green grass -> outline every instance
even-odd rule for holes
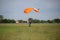
[[[0,24],[0,40],[60,40],[60,24],[32,24],[31,28],[30,26],[29,28],[28,24]]]

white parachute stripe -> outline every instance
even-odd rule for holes
[[[38,11],[38,9],[34,8],[33,9]]]
[[[35,8],[32,9],[36,12],[39,12],[39,10]]]

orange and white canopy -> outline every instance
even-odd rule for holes
[[[26,8],[24,11],[25,14],[27,14],[31,12],[33,9],[35,12],[39,12],[39,10],[35,8]]]

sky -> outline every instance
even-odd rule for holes
[[[9,19],[22,20],[27,20],[29,18],[37,19],[42,20],[49,20],[47,19],[51,20],[50,19],[60,18],[60,0],[0,0],[0,15],[1,15],[5,16],[3,17]],[[29,7],[34,8],[40,9],[39,10],[39,12],[37,13],[33,11],[28,14],[24,14],[24,9],[29,8]]]

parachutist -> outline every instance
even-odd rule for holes
[[[31,24],[33,19],[31,18],[29,18],[28,21],[29,23],[29,27],[31,27]]]
[[[31,27],[31,22],[29,22],[29,27]]]

